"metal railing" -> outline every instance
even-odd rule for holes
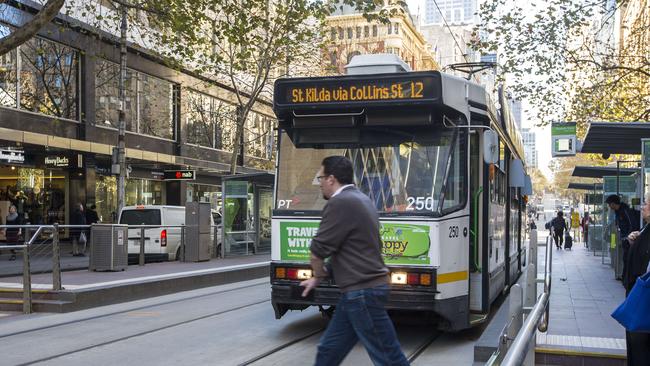
[[[487,363],[487,365],[506,365],[510,366],[529,365],[534,365],[536,336],[536,330],[547,332],[550,316],[549,304],[551,292],[553,229],[546,240],[546,252],[544,276],[543,280],[544,286],[544,292],[537,298],[537,232],[531,230],[530,255],[526,278],[526,290],[525,299],[520,285],[516,284],[510,289],[509,310],[509,321],[502,333],[499,347]],[[523,318],[524,313],[528,313],[524,323]]]
[[[32,291],[30,261],[30,249],[41,233],[43,233],[48,229],[52,230],[53,249],[52,270],[52,290],[62,290],[61,279],[60,256],[59,229],[87,229],[91,226],[85,225],[62,225],[54,224],[52,225],[0,225],[0,230],[13,229],[25,229],[25,239],[24,244],[6,245],[1,245],[0,249],[20,250],[23,255],[23,313],[28,314],[32,312]],[[31,229],[37,230],[31,235]]]

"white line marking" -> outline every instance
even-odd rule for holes
[[[617,338],[593,337],[578,336],[558,335],[553,335],[537,332],[537,346],[564,346],[577,347],[594,348],[607,349],[626,350],[626,346],[625,339]]]
[[[270,261],[266,261],[247,264],[227,266],[223,267],[206,269],[173,273],[149,276],[132,278],[127,279],[103,282],[83,285],[75,285],[63,284],[63,288],[71,290],[84,289],[121,284],[137,283],[155,280],[183,277],[187,277],[193,275],[217,273],[238,269],[243,269],[261,267],[270,264]],[[0,287],[9,288],[17,288],[22,289],[22,284],[18,283],[0,283]],[[51,289],[53,285],[49,284],[32,284],[32,289]]]

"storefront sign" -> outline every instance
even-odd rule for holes
[[[382,255],[386,264],[408,264],[417,265],[430,264],[429,252],[430,244],[429,226],[398,223],[381,223],[380,233],[382,242]],[[281,260],[309,261],[311,240],[318,233],[319,222],[312,222],[300,221],[296,222],[286,221],[280,223],[280,236]]]
[[[66,168],[70,167],[70,159],[66,156],[46,156],[44,160],[44,164],[46,168]]]
[[[577,126],[576,122],[553,122],[551,127],[552,147],[552,157],[568,156],[572,156],[576,155],[577,142],[576,133]]]
[[[8,148],[3,148],[1,149],[0,150],[0,160],[6,161],[10,163],[15,162],[19,163],[23,163],[25,159],[24,152],[23,150],[15,150]]]
[[[196,171],[194,170],[174,170],[172,171],[165,171],[164,174],[164,179],[167,180],[195,180],[196,176]]]
[[[161,180],[165,179],[165,172],[159,171],[152,171],[151,174],[151,176],[155,179]]]

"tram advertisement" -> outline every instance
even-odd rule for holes
[[[380,231],[382,243],[382,254],[386,264],[417,265],[427,265],[431,263],[429,255],[430,243],[430,227],[426,225],[420,225],[400,223],[381,223]],[[281,260],[309,261],[310,255],[309,248],[311,240],[318,230],[319,222],[293,221],[284,221],[279,224],[280,232],[280,248]]]

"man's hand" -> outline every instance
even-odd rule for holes
[[[640,234],[640,232],[638,231],[634,231],[629,234],[627,238],[630,243],[631,244],[635,242],[638,238]]]
[[[320,282],[320,280],[316,277],[312,277],[308,279],[301,282],[300,285],[301,287],[305,287],[305,289],[302,293],[302,297],[306,297],[309,293],[312,290],[317,287]]]

